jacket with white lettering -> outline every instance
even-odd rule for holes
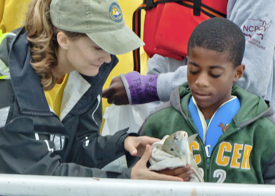
[[[84,76],[75,71],[70,73],[66,87],[63,96],[60,118],[51,111],[47,102],[39,77],[35,72],[30,63],[31,59],[29,47],[29,43],[26,37],[28,33],[23,29],[18,29],[6,36],[0,46],[0,154],[0,173],[69,176],[96,177],[130,178],[131,171],[126,169],[123,173],[107,172],[99,169],[103,167],[110,162],[125,154],[123,142],[127,135],[126,130],[119,131],[115,135],[102,137],[99,132],[101,124],[102,116],[101,94],[103,85],[109,74],[118,61],[117,56],[111,55],[112,61],[101,66],[99,73],[93,77]],[[10,74],[10,78],[6,77]]]
[[[209,158],[207,158],[203,142],[199,136],[190,144],[190,148],[193,149],[193,153],[195,160],[199,167],[203,169],[204,173],[204,181],[209,182],[242,183],[250,183],[254,184],[267,183],[271,183],[275,184],[275,127],[272,115],[275,111],[260,97],[252,94],[237,86],[233,86],[232,94],[238,97],[241,103],[241,107],[228,126],[225,132],[220,137]],[[170,102],[167,102],[153,114],[149,116],[140,129],[139,133],[159,138],[163,138],[165,135],[169,135],[177,131],[182,130],[186,131],[189,136],[199,132],[195,126],[188,108],[188,102],[192,95],[187,83],[185,83],[173,91],[170,98]]]

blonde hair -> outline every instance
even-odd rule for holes
[[[26,15],[25,28],[28,32],[27,38],[30,43],[30,50],[32,59],[31,64],[32,66],[41,77],[41,83],[45,91],[46,90],[51,90],[54,86],[58,79],[63,76],[58,75],[56,71],[57,63],[57,55],[59,46],[57,40],[57,33],[61,31],[64,32],[69,39],[75,39],[81,36],[84,36],[85,34],[64,31],[57,28],[52,25],[50,18],[46,17],[46,12],[49,12],[51,0],[32,0],[29,5],[29,8]]]

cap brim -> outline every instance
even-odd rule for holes
[[[88,36],[100,47],[108,53],[118,55],[126,53],[136,49],[144,45],[144,44],[140,38],[126,25],[125,24],[124,28],[118,30],[112,31],[87,33]]]

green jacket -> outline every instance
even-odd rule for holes
[[[237,86],[233,86],[232,90],[232,94],[238,97],[241,103],[241,107],[227,128],[225,133],[219,139],[212,152],[211,157],[207,158],[203,142],[199,136],[190,144],[190,148],[193,149],[194,158],[199,167],[204,171],[204,181],[209,182],[242,183],[251,183],[255,184],[266,183],[275,183],[275,127],[272,115],[274,111],[261,97],[251,94]],[[190,135],[198,133],[190,114],[188,110],[188,103],[191,96],[191,93],[187,83],[174,90],[170,98],[170,102],[168,102],[156,112],[149,116],[142,126],[139,132],[146,135],[161,138],[180,130],[184,130]]]

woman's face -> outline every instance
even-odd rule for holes
[[[99,69],[103,63],[110,63],[111,61],[111,55],[107,52],[102,49],[96,44],[87,36],[83,36],[76,39],[69,39],[68,41],[67,50],[65,50],[65,57],[68,64],[66,67],[68,66],[71,71],[75,70],[84,75],[89,76],[94,76],[98,74],[99,70]]]

